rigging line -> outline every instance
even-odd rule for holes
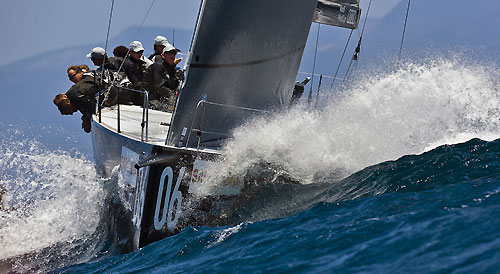
[[[155,2],[155,0],[152,0],[151,4],[147,12],[142,21],[142,22],[134,36],[134,41],[135,39],[141,30],[152,8]],[[130,53],[130,48],[129,48],[126,55],[117,72],[118,73],[120,72],[126,59],[129,57]],[[112,84],[110,87],[115,84],[115,79],[113,79]]]
[[[141,30],[151,10],[154,4],[155,0],[152,0],[151,4],[145,16],[144,17],[142,22],[140,26],[135,35],[136,38],[137,36]]]
[[[370,11],[372,0],[370,0],[367,10],[367,13],[365,17],[362,30],[361,34],[360,39],[361,40],[365,30],[365,28],[367,21],[368,16]],[[363,59],[364,61],[364,54],[365,53],[361,52],[361,56]]]
[[[114,4],[115,0],[112,0],[111,9],[109,19],[107,31],[105,46],[105,52],[107,52],[108,43],[109,39],[110,29],[112,20],[112,16],[114,7]]]
[[[318,26],[316,41],[316,44],[315,51],[314,55],[313,68],[311,76],[311,80],[310,91],[308,97],[308,107],[310,107],[312,99],[312,91],[314,79],[315,68],[317,52],[319,38],[320,30],[320,24],[318,23],[317,22]]]
[[[358,45],[352,58],[349,65],[341,85],[342,86],[343,86],[347,78],[347,80],[350,78],[350,70],[352,63],[353,60],[357,62],[358,58],[358,53],[360,52],[361,44],[362,40],[366,25],[367,20],[371,6],[372,0],[370,0],[367,10],[367,12],[364,21],[363,26],[358,43]],[[358,28],[358,32],[359,34],[359,30]],[[346,76],[348,76],[349,74],[349,77]]]
[[[359,62],[359,58],[358,53],[359,55],[360,51],[361,38],[358,43],[358,45],[355,51],[355,53],[351,59],[351,61],[345,75],[341,85],[342,86],[344,85],[345,81],[350,81],[350,77],[351,77],[353,73],[356,69]],[[354,60],[354,65],[351,71],[351,66],[353,63]]]
[[[363,60],[361,61],[366,61],[364,54],[364,51],[360,51],[359,53],[361,57],[359,57]]]
[[[333,87],[334,83],[337,78],[338,73],[344,57],[352,36],[354,29],[351,29],[349,36],[344,49],[340,60],[334,76],[332,82],[330,86],[329,91],[333,90]],[[327,96],[326,99],[328,102],[329,94],[331,92],[327,92]],[[358,34],[359,32],[359,27],[358,29]],[[359,7],[359,2],[358,5],[358,9]],[[327,76],[326,76],[326,77],[330,78]]]
[[[348,78],[348,74],[349,76],[351,71],[350,71],[353,61],[356,61],[357,64],[358,60],[358,55],[360,51],[362,39],[362,36],[360,36],[358,43],[352,58],[351,58],[350,62],[343,79],[342,84],[341,82],[341,87],[343,87],[346,80],[349,80],[350,76]]]
[[[332,90],[333,88],[334,83],[336,79],[341,65],[347,49],[354,30],[355,29],[351,29],[349,36],[347,41],[342,55],[340,60],[332,82],[329,90]],[[328,101],[329,92],[327,94],[327,99]]]
[[[317,108],[318,102],[319,100],[320,92],[322,81],[323,75],[320,75],[319,83],[318,88],[316,100],[315,105],[316,110]]]
[[[407,21],[409,13],[410,3],[412,1],[408,0],[408,5],[407,7],[405,20],[404,27],[402,35],[401,43],[400,48],[398,60],[398,65],[399,65],[401,57],[403,44],[405,33],[406,28],[407,24]]]
[[[151,4],[138,29],[134,36],[134,41],[135,39],[141,30],[152,8],[155,2],[155,0],[152,0]],[[130,48],[129,48],[119,68],[116,72],[117,73],[119,73],[122,69],[125,61],[130,55]],[[109,93],[111,89],[115,84],[116,79],[113,77],[111,84],[107,89],[106,93]],[[103,102],[101,103],[101,107],[104,102],[104,99]],[[114,2],[114,0],[113,0],[113,4]]]
[[[350,71],[351,66],[354,59],[355,58],[351,58],[349,65],[342,81],[341,86],[342,87],[343,87],[348,75]]]
[[[353,65],[353,67],[349,74],[347,78],[347,80],[351,80],[350,79],[353,74],[357,69],[359,63],[360,62],[356,60]]]
[[[106,38],[104,51],[107,52],[108,43],[111,24],[113,11],[114,7],[114,0],[112,0],[111,9],[108,24],[107,33]],[[100,87],[104,86],[103,85],[103,80],[104,72],[103,74],[104,64],[106,62],[103,62],[100,67],[102,75],[101,74],[100,81]],[[102,102],[101,101],[101,106],[107,98],[109,93],[109,89],[105,94],[105,96]],[[107,59],[103,60],[106,61],[106,60]]]
[[[370,0],[369,5],[367,9],[367,13],[364,20],[363,28],[361,33],[361,37],[362,37],[364,33],[367,20],[371,6],[372,0]]]

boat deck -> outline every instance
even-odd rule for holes
[[[171,113],[148,109],[148,129],[147,140],[144,140],[145,142],[157,145],[164,145],[167,136],[172,115]],[[135,139],[140,141],[142,130],[141,125],[143,113],[143,107],[132,105],[120,105],[120,128],[121,134],[130,138]],[[106,127],[116,132],[118,125],[118,107],[116,106],[107,108],[103,108],[101,112],[101,124]],[[144,129],[144,138],[146,138],[146,126]],[[98,123],[98,117],[96,116],[94,118]]]

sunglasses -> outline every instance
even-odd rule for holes
[[[72,80],[76,77],[77,73],[76,73],[72,75],[67,76],[69,77],[69,80]]]

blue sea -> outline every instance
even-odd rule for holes
[[[30,125],[1,124],[0,157],[0,184],[6,188],[6,211],[0,211],[0,273],[226,273],[230,272],[275,273],[500,273],[500,106],[499,73],[490,67],[450,60],[434,60],[417,64],[409,63],[397,70],[386,72],[373,71],[359,78],[358,82],[326,100],[319,110],[310,110],[303,106],[266,117],[258,118],[236,130],[224,148],[225,160],[213,166],[214,172],[252,175],[253,188],[238,209],[238,221],[222,227],[188,227],[179,234],[154,243],[128,254],[121,254],[108,238],[114,228],[105,208],[119,201],[117,178],[99,178],[90,152],[74,143],[72,148],[56,147],[46,139],[30,134]]]

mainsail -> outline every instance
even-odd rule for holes
[[[357,28],[361,12],[360,8],[358,6],[359,0],[318,0],[316,10],[314,14],[313,21],[318,23],[325,24],[347,28],[353,29]]]
[[[203,0],[190,56],[187,80],[180,94],[170,129],[167,144],[177,146],[195,146],[199,142],[201,146],[217,146],[220,140],[230,135],[231,130],[259,112],[254,110],[267,111],[281,108],[288,105],[316,6],[317,0]],[[207,103],[197,104],[206,97]]]

